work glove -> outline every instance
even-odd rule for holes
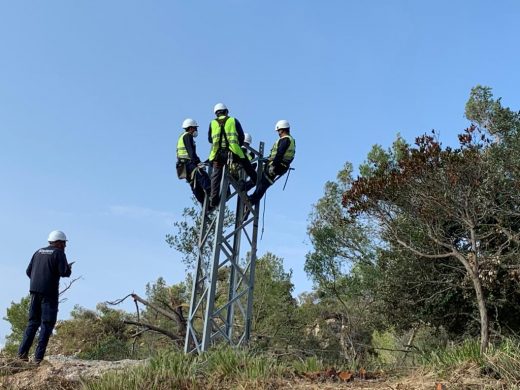
[[[270,164],[269,166],[268,164],[268,174],[271,176],[275,176],[275,169],[274,165]]]

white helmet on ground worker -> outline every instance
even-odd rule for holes
[[[290,125],[288,121],[286,120],[280,120],[276,123],[275,127],[275,131],[277,131],[281,129],[290,129]]]
[[[221,111],[228,110],[225,104],[221,103],[217,103],[214,107],[214,111],[215,115],[218,111]]]
[[[51,232],[48,237],[48,242],[63,241],[67,241],[67,238],[64,232],[57,230],[55,230]]]
[[[198,125],[197,123],[194,119],[188,118],[183,121],[182,126],[183,129],[186,129],[190,127],[198,127]]]
[[[252,142],[252,136],[248,133],[244,133],[244,143],[247,143],[249,146]]]

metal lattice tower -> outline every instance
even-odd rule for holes
[[[205,352],[215,342],[225,342],[232,346],[245,345],[249,340],[251,329],[259,215],[259,205],[251,205],[247,199],[247,194],[243,190],[243,173],[241,167],[237,172],[231,173],[232,162],[228,158],[228,163],[224,166],[220,189],[220,200],[218,208],[212,213],[207,213],[209,201],[207,196],[203,208],[198,247],[198,257],[196,269],[193,275],[193,281],[185,344],[185,352]],[[248,148],[255,156],[253,162],[257,161],[257,169],[258,179],[262,174],[262,161],[265,143],[261,142],[258,151]],[[235,204],[234,224],[226,226],[229,216],[225,206]]]

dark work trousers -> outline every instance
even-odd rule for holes
[[[31,293],[31,299],[29,311],[29,319],[27,327],[24,334],[22,342],[19,348],[18,355],[23,358],[27,357],[38,329],[40,327],[39,338],[34,357],[36,361],[42,360],[45,354],[49,339],[56,323],[58,310],[58,297],[51,298],[39,293]]]
[[[186,164],[186,171],[187,175],[186,180],[189,183],[193,193],[197,200],[203,205],[204,203],[205,194],[210,192],[210,179],[206,171],[202,169],[196,170],[197,166],[198,165],[190,161],[189,160]],[[192,180],[192,175],[195,170],[195,173]]]
[[[223,169],[227,162],[228,150],[218,152],[216,157],[213,161],[213,168],[211,176],[211,184],[210,207],[216,207],[219,203],[220,181],[221,183]],[[256,183],[257,179],[257,174],[250,161],[247,157],[243,158],[233,155],[233,161],[240,164],[253,183]]]
[[[272,176],[268,174],[268,165],[265,163],[262,177],[254,192],[249,197],[250,203],[254,204],[261,200],[261,199],[267,190],[273,183],[276,177],[284,175],[288,171],[289,167],[282,165],[275,165],[274,171],[274,175]]]

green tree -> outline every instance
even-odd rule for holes
[[[174,222],[175,234],[166,234],[166,241],[168,245],[183,254],[182,260],[188,269],[196,267],[198,258],[198,252],[201,218],[200,210],[197,206],[185,207],[182,214],[183,220]],[[229,228],[234,222],[234,215],[226,207],[224,226]],[[206,245],[202,250],[203,261],[209,262],[211,254],[211,245]],[[213,231],[208,234],[207,242],[212,244],[214,235]]]
[[[426,135],[417,138],[415,147],[405,147],[400,158],[388,154],[388,162],[376,165],[369,176],[360,176],[344,194],[343,203],[352,217],[363,216],[371,218],[384,228],[384,239],[412,255],[433,261],[457,260],[467,279],[471,281],[480,318],[481,349],[485,350],[489,342],[489,315],[485,285],[500,282],[495,279],[497,263],[514,265],[518,252],[518,245],[506,236],[515,212],[510,206],[518,200],[517,191],[511,191],[512,182],[501,172],[496,172],[496,167],[491,161],[489,152],[494,146],[473,126],[459,136],[460,144],[458,149],[443,148],[434,135]]]
[[[366,351],[367,337],[369,342],[370,327],[365,319],[370,318],[364,314],[373,301],[369,288],[360,286],[361,279],[366,284],[373,280],[374,263],[376,251],[373,228],[363,220],[350,218],[346,209],[342,207],[342,195],[352,184],[352,165],[347,163],[338,173],[337,180],[326,183],[324,196],[314,205],[308,228],[308,233],[314,250],[306,256],[305,270],[314,281],[319,302],[314,308],[320,320],[315,320],[314,329],[320,329],[314,333],[321,346],[331,353],[339,353],[345,358],[351,361],[359,359]],[[340,348],[335,352],[331,350],[332,345]]]
[[[264,348],[281,348],[294,343],[301,333],[301,328],[299,325],[296,313],[296,302],[292,295],[294,286],[291,280],[292,275],[292,271],[285,272],[283,268],[283,259],[271,253],[268,253],[258,259],[256,265],[254,298],[253,303],[253,336],[260,341]]]
[[[25,329],[27,325],[28,315],[31,296],[26,296],[21,299],[20,302],[11,302],[11,306],[7,310],[7,314],[3,319],[11,324],[11,333],[6,336],[6,343],[2,351],[10,355],[16,355],[19,346],[22,340]]]
[[[478,85],[471,89],[470,96],[466,104],[465,111],[466,118],[479,127],[493,135],[498,142],[504,137],[517,131],[520,119],[518,112],[514,112],[509,108],[501,106],[501,98],[494,99],[491,87]]]
[[[122,311],[110,308],[105,304],[98,304],[95,310],[90,310],[76,305],[70,314],[70,319],[58,322],[56,326],[56,334],[49,346],[54,352],[66,355],[77,355],[82,358],[90,359],[118,360],[130,357],[132,333],[125,324],[124,320],[132,316]]]
[[[520,171],[519,114],[501,106],[500,99],[494,101],[490,88],[477,86],[473,89],[465,112],[473,124],[460,135],[458,148],[443,148],[435,133],[418,137],[412,147],[399,136],[388,151],[377,145],[372,148],[356,179],[352,179],[352,168],[349,164],[341,171],[336,183],[327,183],[324,196],[314,207],[308,232],[315,250],[307,256],[305,269],[313,279],[323,297],[335,296],[347,313],[352,312],[351,303],[361,296],[382,314],[389,324],[400,322],[403,329],[421,320],[439,324],[449,315],[451,330],[470,330],[474,309],[478,313],[482,350],[487,347],[489,340],[489,310],[494,310],[494,323],[516,324],[506,311],[516,309],[510,296],[517,295],[519,235],[520,224],[516,210],[518,204]],[[488,133],[495,136],[495,143],[485,137]],[[426,303],[418,309],[414,302]],[[352,283],[360,287],[353,290]]]

